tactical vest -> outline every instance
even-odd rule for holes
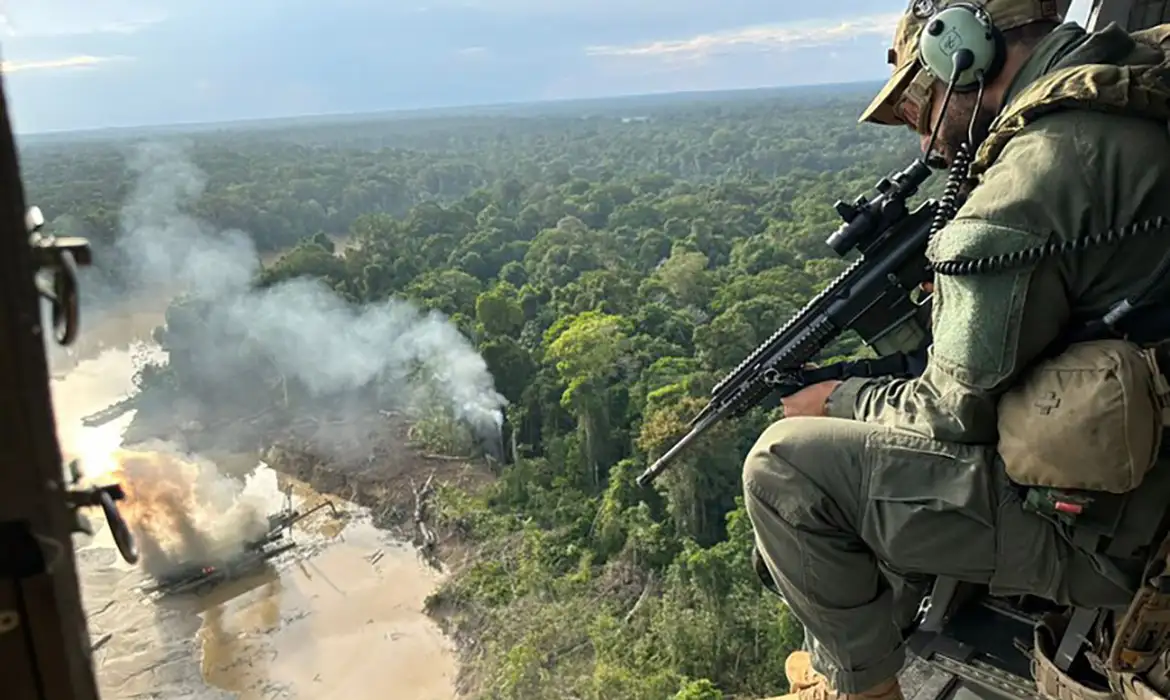
[[[970,170],[971,177],[977,177],[993,164],[1008,142],[1027,125],[1044,114],[1063,109],[1084,109],[1149,118],[1170,122],[1170,23],[1129,34],[1137,44],[1163,52],[1163,59],[1161,63],[1128,65],[1124,59],[1122,65],[1088,64],[1058,69],[1038,78],[1017,94],[993,122],[988,136],[977,151]]]
[[[1018,93],[993,122],[989,134],[976,153],[970,168],[970,177],[977,181],[996,160],[1010,139],[1042,115],[1065,109],[1081,109],[1148,118],[1170,123],[1170,23],[1129,34],[1138,45],[1158,50],[1164,58],[1158,63],[1129,63],[1132,56],[1122,60],[1121,65],[1089,64],[1060,68],[1038,78]],[[1164,667],[1170,648],[1170,570],[1170,535],[1162,544],[1142,579],[1142,587],[1127,611],[1115,621],[1112,643],[1106,647],[1105,672],[1111,689],[1093,688],[1078,682],[1053,664],[1054,646],[1045,640],[1054,625],[1062,626],[1068,622],[1049,622],[1037,628],[1033,654],[1033,672],[1041,695],[1069,700],[1099,700],[1120,697],[1130,700],[1166,698],[1150,686],[1150,672],[1164,681],[1164,669],[1155,669],[1160,659]],[[1028,496],[1041,511],[1046,504],[1060,506],[1060,497],[1044,489],[1032,489]]]

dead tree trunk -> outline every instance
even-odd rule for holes
[[[415,503],[413,518],[416,533],[415,540],[415,545],[426,554],[430,554],[433,549],[437,544],[437,534],[428,526],[426,522],[430,500],[434,493],[433,481],[435,473],[432,473],[421,487],[415,487],[412,480],[412,487]]]

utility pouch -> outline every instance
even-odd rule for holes
[[[1107,670],[1112,673],[1126,672],[1145,673],[1165,654],[1170,651],[1170,535],[1162,543],[1156,555],[1152,557],[1144,572],[1140,588],[1117,625],[1107,661]]]
[[[1164,412],[1170,397],[1170,386],[1160,371],[1154,348],[1146,349],[1125,340],[1109,339],[1072,344],[1062,354],[1038,363],[1001,400],[998,406],[999,451],[1011,480],[1024,486],[1125,493],[1137,487],[1156,461],[1161,444]]]
[[[1117,624],[1105,664],[1111,686],[1116,694],[1127,700],[1164,700],[1166,695],[1158,690],[1165,690],[1167,657],[1170,653],[1170,537],[1167,537],[1149,562],[1142,577],[1141,586]]]
[[[1081,667],[1075,672],[1062,671],[1055,663],[1057,640],[1061,639],[1068,625],[1068,616],[1051,614],[1045,616],[1034,628],[1031,668],[1038,694],[1047,700],[1108,700],[1116,697],[1111,691],[1107,680],[1090,669]]]

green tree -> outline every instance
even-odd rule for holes
[[[603,470],[610,466],[609,459],[613,451],[605,438],[610,428],[607,392],[618,371],[620,362],[626,351],[630,322],[624,318],[595,311],[590,311],[563,318],[546,332],[547,358],[554,362],[558,373],[567,386],[561,398],[562,405],[573,411],[577,419],[583,445],[584,464],[596,489],[601,483]]]

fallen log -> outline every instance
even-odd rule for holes
[[[438,539],[436,534],[427,526],[426,521],[430,498],[434,495],[433,479],[436,474],[432,473],[421,487],[416,487],[411,478],[411,487],[414,495],[415,505],[413,516],[413,522],[416,529],[416,546],[429,553],[437,543]]]

